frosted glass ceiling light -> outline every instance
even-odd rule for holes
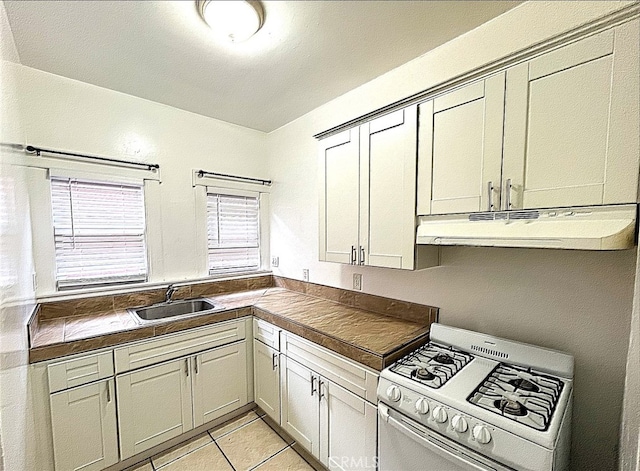
[[[264,19],[264,15],[262,7],[258,1],[231,0],[198,0],[197,4],[200,14],[204,20],[216,34],[232,42],[241,42],[246,40],[252,36],[261,28]]]

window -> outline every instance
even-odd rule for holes
[[[58,289],[81,286],[143,281],[147,280],[147,263],[145,243],[145,223],[144,194],[142,185],[90,181],[65,178],[51,177],[53,219],[55,243],[56,279]]]
[[[208,193],[207,198],[208,259],[209,273],[213,274],[242,271],[258,270],[260,266],[259,225],[259,200],[257,196],[243,196],[215,193]]]

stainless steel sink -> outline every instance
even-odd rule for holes
[[[167,318],[184,317],[207,314],[223,310],[224,306],[215,305],[209,299],[200,298],[202,299],[181,300],[166,302],[144,307],[129,309],[129,312],[143,323],[162,320]]]

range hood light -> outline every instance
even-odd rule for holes
[[[264,19],[264,15],[262,7],[258,1],[233,0],[198,0],[197,5],[201,16],[216,34],[232,42],[241,42],[247,40],[252,36],[262,27]]]

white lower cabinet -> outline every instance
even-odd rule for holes
[[[246,341],[218,348],[195,355],[192,359],[194,370],[192,385],[193,389],[194,426],[196,427],[215,419],[248,403],[247,380]]]
[[[109,379],[58,392],[50,395],[51,414],[55,465],[56,471],[78,470],[87,471],[100,470],[118,462],[118,454],[115,392],[113,388],[113,381]]]
[[[256,339],[253,340],[254,356],[254,395],[256,404],[273,420],[280,425],[280,360],[278,351]]]
[[[346,470],[361,469],[376,469],[376,438],[377,432],[376,407],[368,402],[286,356],[282,356],[282,427],[324,465],[330,469]]]
[[[376,469],[377,407],[332,382],[321,378],[320,383],[320,461],[330,469],[346,470],[363,469]]]
[[[136,454],[182,434],[193,428],[191,381],[190,376],[190,358],[183,358],[121,375],[116,378],[118,391],[118,411],[121,449],[122,459],[126,459]]]
[[[248,399],[247,388],[246,340],[150,367],[117,376],[120,441],[122,459],[128,458],[212,420],[247,404]]]
[[[283,355],[282,359],[281,380],[282,388],[281,405],[282,417],[281,426],[300,444],[315,456],[319,457],[320,450],[319,437],[319,404],[317,392],[318,382],[318,376],[309,369]]]

